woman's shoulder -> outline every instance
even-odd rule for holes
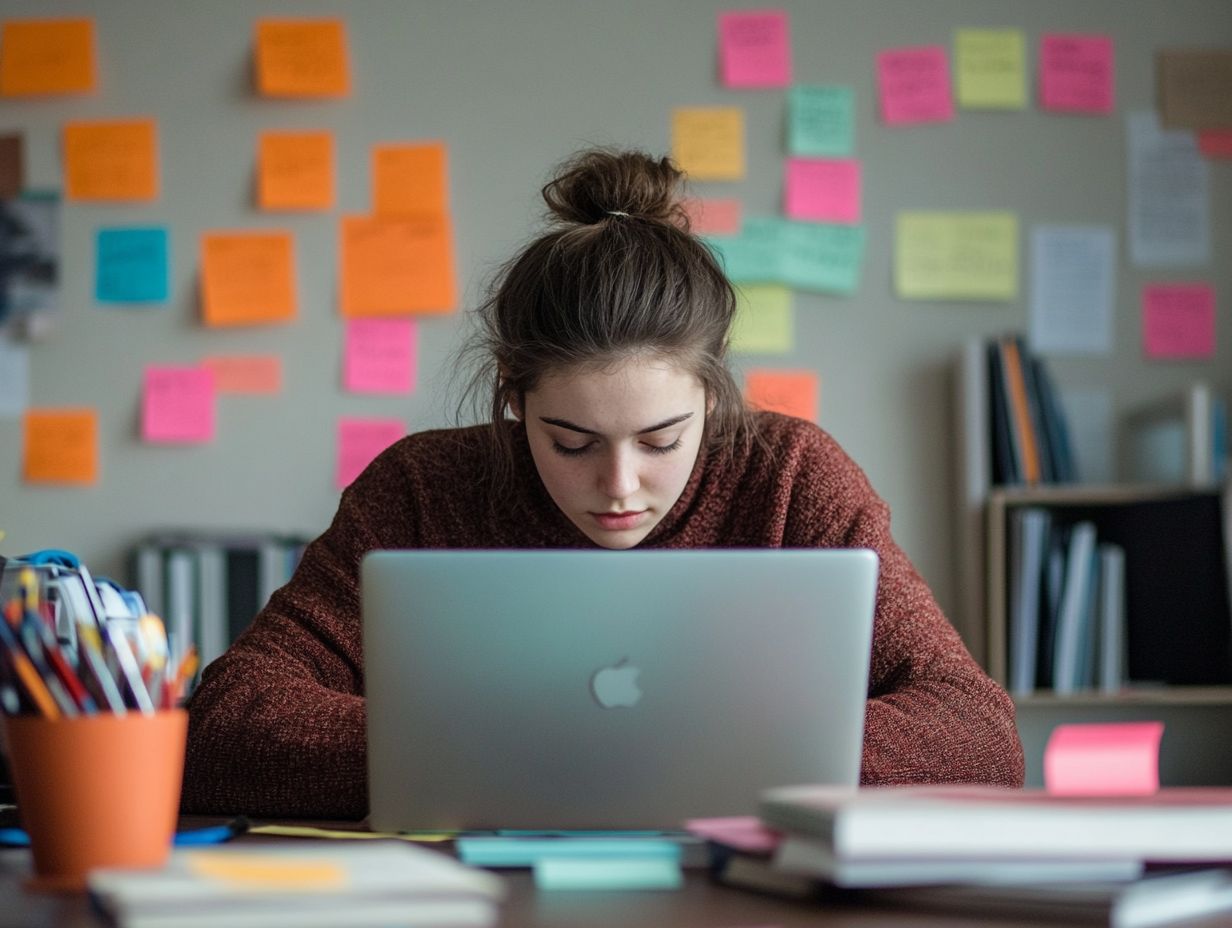
[[[778,466],[789,460],[801,459],[813,464],[829,460],[837,464],[846,462],[850,460],[839,444],[828,432],[812,421],[771,411],[760,411],[754,414],[754,426],[758,439],[750,444],[755,458],[766,459]]]

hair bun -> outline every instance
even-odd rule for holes
[[[551,181],[543,187],[542,194],[551,214],[562,221],[584,224],[594,224],[613,218],[631,217],[666,221],[687,229],[688,221],[678,195],[685,176],[667,157],[656,159],[642,152],[596,149],[577,154],[560,166]]]

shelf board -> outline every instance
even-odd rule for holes
[[[1114,483],[1110,484],[1052,484],[1029,487],[1000,487],[992,489],[989,494],[989,502],[1004,505],[1043,504],[1059,504],[1090,505],[1185,497],[1203,493],[1218,492],[1219,488],[1214,486],[1202,487],[1185,484]]]
[[[1113,693],[1090,691],[1061,695],[1045,691],[1014,697],[1015,704],[1020,707],[1053,707],[1074,706],[1089,707],[1114,706],[1232,705],[1232,686],[1191,687],[1177,686],[1128,689]]]

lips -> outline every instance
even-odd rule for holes
[[[636,528],[647,515],[649,510],[613,513],[590,513],[601,528],[610,531],[621,531]]]

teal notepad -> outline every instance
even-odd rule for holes
[[[675,841],[647,838],[527,838],[505,837],[470,837],[457,839],[456,846],[459,858],[467,864],[482,867],[534,867],[540,860],[586,860],[595,861],[614,860],[629,861],[652,860],[666,861],[679,868],[682,849]]]
[[[533,868],[536,887],[545,890],[620,890],[679,889],[684,881],[679,863],[666,858],[610,859],[549,858],[538,860]]]

